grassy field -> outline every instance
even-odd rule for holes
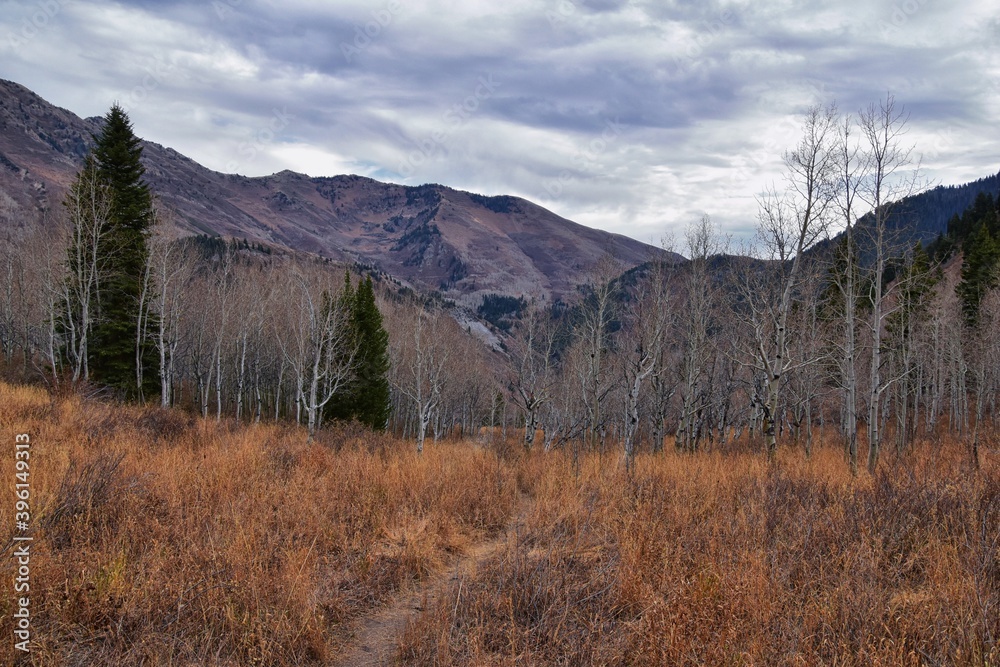
[[[31,665],[335,665],[360,619],[436,577],[486,540],[503,540],[477,568],[454,579],[406,628],[397,645],[399,663],[429,665],[799,665],[1000,664],[1000,467],[995,449],[986,451],[983,468],[973,471],[961,443],[924,443],[900,459],[888,458],[877,475],[852,478],[836,445],[819,446],[811,460],[787,447],[772,466],[759,453],[639,456],[635,475],[628,478],[616,456],[585,455],[578,473],[563,452],[522,454],[517,447],[486,448],[466,441],[431,445],[420,458],[409,443],[352,429],[323,432],[314,444],[292,426],[243,426],[191,417],[181,412],[113,406],[72,397],[53,398],[40,389],[0,385],[0,423],[9,442],[0,467],[9,489],[0,505],[0,577],[14,581],[14,434],[31,434]],[[0,598],[0,664],[13,664],[12,618],[16,597],[9,582]]]

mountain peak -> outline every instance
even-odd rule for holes
[[[147,179],[176,226],[183,232],[241,238],[372,266],[408,284],[475,306],[486,294],[525,295],[546,299],[571,296],[605,254],[613,255],[627,270],[665,252],[629,238],[579,225],[525,199],[508,195],[485,196],[434,183],[408,187],[351,174],[313,177],[286,169],[268,176],[251,178],[214,172],[168,147],[145,141],[143,158]],[[18,83],[0,82],[0,164],[0,190],[15,202],[16,215],[36,218],[57,204],[82,163],[99,117],[84,119],[52,105]]]

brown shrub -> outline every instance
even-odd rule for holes
[[[640,456],[633,478],[588,457],[577,482],[556,464],[535,483],[536,501],[505,551],[483,565],[471,579],[462,580],[408,628],[400,643],[400,658],[408,664],[440,665],[535,664],[844,664],[849,665],[994,664],[998,657],[997,549],[1000,542],[1000,500],[996,500],[997,467],[969,472],[965,447],[956,443],[880,470],[876,476],[852,479],[837,447],[820,447],[810,461],[787,449],[771,467],[755,454]]]
[[[289,426],[253,425],[237,428],[230,422],[189,418],[181,413],[116,406],[72,396],[57,399],[54,409],[44,392],[0,385],[4,417],[12,431],[32,433],[31,506],[37,520],[31,560],[32,658],[39,664],[80,665],[301,665],[328,662],[349,637],[351,621],[389,599],[399,590],[431,575],[470,544],[502,529],[515,505],[514,474],[490,452],[462,444],[432,446],[419,458],[411,444],[355,429],[327,435],[342,441],[307,443],[303,430]],[[0,525],[13,526],[12,503],[0,503]],[[13,664],[13,646],[0,644],[0,664]],[[0,462],[3,478],[13,479],[13,456]],[[12,596],[0,596],[0,614],[10,617]],[[0,562],[0,576],[8,577],[14,564],[9,555]]]

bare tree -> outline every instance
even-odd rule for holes
[[[59,327],[64,288],[67,280],[67,236],[59,227],[54,229],[40,226],[30,235],[26,245],[34,271],[32,286],[26,293],[25,303],[32,302],[41,310],[33,317],[27,317],[36,331],[37,347],[42,351],[45,368],[37,368],[42,378],[51,373],[53,387],[59,384],[61,355],[60,350],[62,340]]]
[[[709,265],[709,259],[723,251],[726,242],[706,214],[686,231],[686,247],[689,257],[682,279],[682,297],[679,306],[678,339],[681,345],[680,390],[681,405],[676,436],[676,445],[678,449],[692,452],[696,450],[703,431],[703,425],[709,411],[710,390],[706,385],[710,379],[711,342],[709,338],[711,322],[718,308],[717,297]]]
[[[627,470],[630,475],[633,471],[635,454],[638,442],[640,419],[640,403],[644,383],[656,371],[658,363],[662,358],[660,353],[671,325],[674,313],[669,304],[670,289],[669,279],[673,266],[664,261],[651,263],[648,279],[641,283],[624,318],[624,331],[620,337],[618,357],[622,372],[624,403],[623,443]]]
[[[969,339],[967,346],[968,366],[971,372],[975,394],[975,416],[970,442],[972,463],[977,469],[980,465],[980,458],[979,454],[983,422],[987,405],[995,400],[1000,370],[1000,290],[995,289],[990,291],[982,301],[975,327],[970,327],[968,331]]]
[[[94,165],[88,162],[70,189],[66,201],[70,227],[69,275],[63,294],[65,308],[63,322],[66,335],[66,348],[72,372],[71,378],[74,384],[81,380],[89,380],[89,336],[95,323],[97,308],[96,298],[107,269],[107,263],[115,249],[107,247],[110,239],[110,216],[112,208],[111,194],[98,177]]]
[[[259,420],[262,409],[261,403],[260,374],[261,368],[260,349],[263,343],[261,337],[264,330],[267,311],[271,305],[272,284],[267,275],[255,266],[246,266],[236,276],[233,298],[232,329],[234,347],[235,385],[234,389],[236,422],[241,423],[249,383],[253,383],[254,395],[256,406],[256,419]]]
[[[754,366],[762,378],[762,426],[769,458],[773,458],[776,452],[781,387],[787,373],[804,364],[813,363],[815,359],[793,359],[789,354],[789,316],[800,295],[805,261],[804,252],[827,232],[826,216],[832,193],[831,182],[835,153],[831,148],[837,122],[834,108],[821,109],[817,107],[810,110],[805,119],[803,137],[796,149],[786,154],[784,160],[787,170],[785,191],[780,193],[773,189],[759,200],[758,237],[768,265],[760,269],[750,262],[743,273],[743,289],[747,308],[745,314],[752,330]]]
[[[59,325],[62,315],[67,278],[66,274],[68,230],[61,225],[53,226],[43,225],[22,216],[20,211],[4,211],[2,221],[10,225],[3,230],[9,235],[0,239],[0,340],[0,355],[10,364],[19,356],[22,376],[27,377],[29,370],[34,370],[42,379],[58,386],[60,361],[59,352],[61,344]]]
[[[897,107],[891,94],[878,104],[872,104],[860,113],[859,124],[864,149],[867,153],[867,172],[863,178],[859,193],[871,210],[871,238],[875,255],[868,296],[871,307],[868,329],[870,336],[871,358],[869,373],[868,417],[867,424],[869,445],[868,468],[873,473],[877,465],[882,436],[881,426],[883,395],[898,377],[883,377],[882,340],[886,318],[891,312],[884,283],[885,270],[891,254],[889,221],[896,211],[894,204],[917,191],[918,168],[907,174],[901,173],[910,165],[912,148],[902,147],[901,141],[908,118],[904,110]]]
[[[831,282],[837,290],[842,304],[842,340],[838,345],[840,353],[838,359],[843,400],[842,406],[843,416],[842,427],[851,470],[857,472],[857,435],[858,427],[857,412],[858,394],[857,371],[857,321],[858,283],[859,274],[855,230],[856,203],[862,177],[867,167],[867,155],[861,151],[853,137],[854,119],[848,115],[840,120],[836,166],[836,203],[844,228],[841,250],[843,268],[836,267],[830,274]]]
[[[551,392],[554,379],[553,358],[555,338],[555,328],[546,311],[533,303],[528,307],[515,327],[508,342],[507,388],[511,400],[523,414],[525,422],[524,447],[530,449],[538,426],[541,408],[551,399]]]
[[[169,236],[161,220],[151,240],[149,265],[153,274],[154,293],[151,306],[156,317],[155,345],[159,356],[161,407],[170,407],[173,403],[173,389],[175,384],[178,361],[178,351],[183,339],[184,331],[181,324],[190,284],[193,277],[195,258],[187,245]]]
[[[591,448],[595,450],[604,427],[604,418],[601,408],[613,387],[606,358],[610,346],[611,326],[617,314],[616,309],[619,286],[616,281],[621,272],[621,267],[613,257],[605,256],[597,264],[582,304],[582,316],[577,329],[577,334],[587,360],[586,365],[579,369],[589,430]]]
[[[417,452],[422,453],[428,427],[435,411],[439,405],[446,380],[446,372],[451,350],[446,329],[445,315],[420,306],[401,309],[392,315],[390,327],[391,382],[399,392],[413,403],[417,413]]]
[[[349,312],[346,305],[339,299],[329,276],[318,272],[307,273],[295,268],[286,288],[291,297],[286,322],[287,330],[276,330],[279,345],[294,375],[297,401],[305,411],[309,442],[314,438],[321,411],[336,394],[346,386],[354,371],[355,350],[349,327]]]

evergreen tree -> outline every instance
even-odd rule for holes
[[[381,314],[375,301],[373,285],[370,277],[359,282],[356,288],[352,285],[349,269],[345,273],[345,284],[338,298],[342,307],[350,313],[349,322],[350,330],[348,350],[344,354],[353,354],[354,378],[343,392],[327,405],[323,418],[347,421],[354,419],[371,428],[380,430],[386,427],[390,411],[390,390],[387,375],[389,366],[388,355],[388,335],[384,328]]]
[[[352,401],[354,417],[371,428],[380,430],[386,427],[390,413],[390,389],[387,374],[389,369],[388,348],[388,335],[383,325],[382,316],[376,304],[372,281],[370,277],[360,282],[354,295],[353,324],[357,337],[357,380]]]
[[[338,353],[344,357],[341,362],[349,361],[345,358],[355,354],[358,345],[354,314],[355,302],[354,290],[351,280],[349,269],[345,269],[344,285],[337,297],[337,306],[343,311],[349,313],[347,323],[351,330],[348,334],[345,347]],[[347,384],[344,390],[340,392],[326,406],[323,413],[324,420],[333,420],[348,421],[354,418],[353,407],[353,395],[357,382],[356,378]],[[325,302],[325,308],[333,307],[332,303]]]
[[[144,389],[155,391],[157,379],[156,359],[151,346],[145,346],[140,329],[142,318],[140,304],[148,255],[147,238],[153,219],[152,194],[142,178],[145,170],[141,162],[142,147],[124,110],[116,103],[106,115],[103,129],[89,158],[99,180],[110,196],[107,231],[101,238],[97,250],[103,268],[101,280],[96,292],[96,308],[89,348],[90,377],[130,398],[141,398]],[[139,387],[138,376],[143,378],[143,387]],[[142,365],[137,369],[137,357]]]
[[[986,293],[998,284],[998,260],[1000,260],[1000,247],[991,235],[985,220],[973,235],[969,237],[965,244],[965,254],[961,272],[961,280],[956,289],[962,301],[962,308],[967,324],[974,326],[977,322],[980,304]]]
[[[897,275],[900,285],[897,307],[887,319],[887,335],[889,340],[895,343],[897,348],[910,343],[913,335],[913,325],[924,318],[927,305],[927,301],[939,276],[932,270],[930,257],[918,241],[911,251],[909,259],[899,270]]]

